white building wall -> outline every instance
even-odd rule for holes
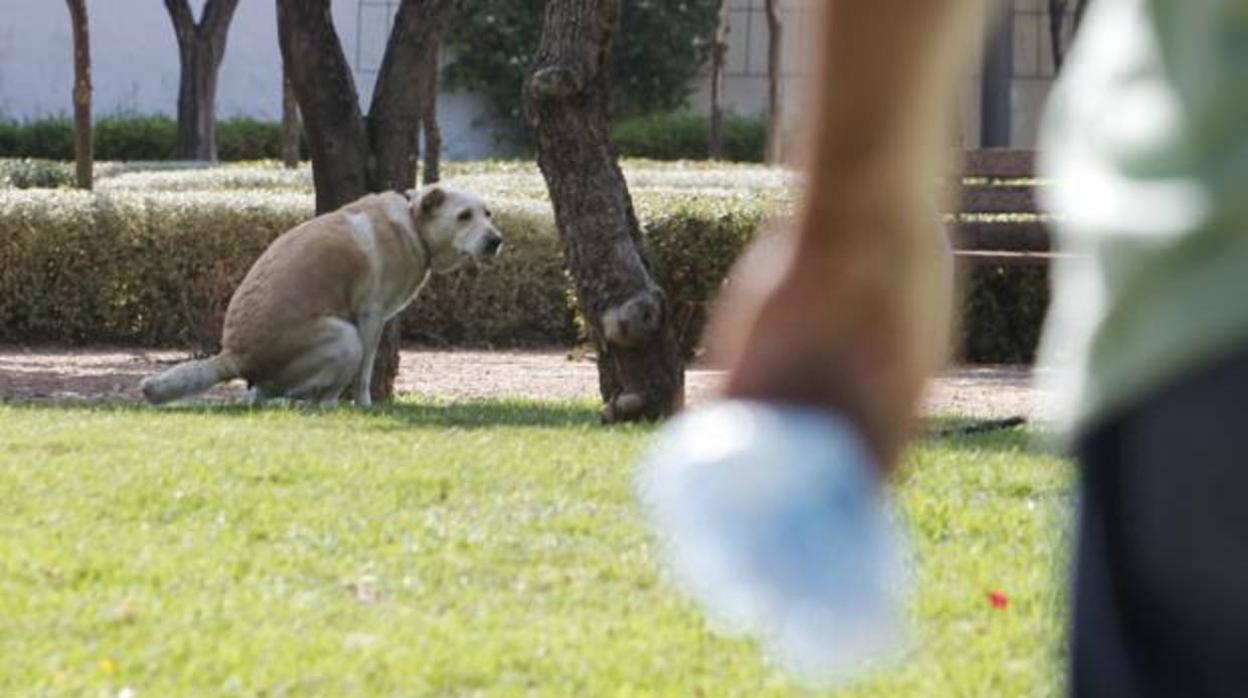
[[[122,113],[175,113],[179,71],[175,38],[164,5],[158,0],[88,0],[93,63],[94,111],[97,117]],[[0,0],[0,118],[25,119],[71,112],[72,46],[67,8],[61,0]],[[225,117],[244,115],[269,119],[280,118],[281,73],[274,0],[246,0],[240,3],[231,27],[219,85],[218,116]],[[1046,0],[1015,0],[1014,32],[1013,143],[1018,146],[1033,146],[1039,117],[1054,74],[1048,38]],[[756,115],[766,110],[768,33],[763,0],[730,0],[731,28],[724,85],[724,105],[733,114]],[[335,23],[363,104],[367,104],[398,0],[336,0],[332,5]],[[782,98],[787,121],[802,116],[804,85],[811,49],[813,0],[781,0],[784,31]],[[443,94],[438,109],[448,159],[486,158],[495,151],[494,138],[484,117],[488,107],[480,97],[466,94]],[[961,112],[961,128],[965,144],[976,144],[979,131],[979,79],[975,72],[966,79]],[[691,100],[693,108],[705,111],[709,103],[709,79],[700,79]],[[204,0],[190,0],[198,17]]]
[[[1034,147],[1040,118],[1055,74],[1049,41],[1047,0],[1014,0],[1014,75],[1011,92],[1012,113],[1011,142],[1016,147]],[[730,13],[729,47],[725,66],[723,105],[728,111],[741,115],[759,115],[767,110],[767,47],[769,42],[764,0],[728,0]],[[818,29],[813,14],[819,0],[781,0],[781,11],[783,39],[781,100],[787,123],[802,114],[808,66],[812,64],[812,32]],[[977,54],[975,68],[963,83],[959,121],[963,142],[972,148],[979,142],[980,90]],[[701,79],[691,101],[693,108],[700,111],[709,111],[709,80],[709,76]]]
[[[163,3],[158,0],[87,0],[93,68],[93,112],[97,117],[122,113],[175,115],[179,75],[178,53],[172,27]],[[0,118],[26,119],[71,112],[72,42],[67,8],[62,0],[0,0]],[[281,117],[281,62],[277,36],[274,0],[245,0],[240,2],[230,29],[219,82],[217,109],[219,118],[245,115],[272,120]],[[366,108],[396,2],[381,0],[338,0],[332,4],[333,17],[346,56],[355,74],[357,89]],[[486,128],[476,123],[485,109],[481,99],[468,95],[443,94],[439,110],[446,158],[484,158],[492,148],[493,138]],[[204,0],[190,0],[198,18]]]

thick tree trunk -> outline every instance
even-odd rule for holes
[[[675,412],[683,403],[684,367],[671,325],[670,305],[650,273],[630,195],[609,145],[610,47],[619,12],[619,0],[551,0],[547,5],[542,36],[533,71],[525,87],[528,112],[537,137],[538,162],[549,189],[568,266],[574,277],[579,304],[597,348],[600,388],[605,405],[602,415],[606,422],[659,418]]]
[[[368,167],[369,151],[364,121],[359,108],[356,90],[340,41],[333,27],[329,0],[277,0],[278,31],[283,63],[287,67],[307,135],[316,193],[316,210],[318,214],[335,210],[371,191]]]
[[[224,56],[229,25],[239,0],[206,0],[200,22],[196,23],[187,0],[165,0],[178,42],[181,67],[178,103],[178,117],[176,158],[215,161],[217,157],[215,125],[215,101],[220,64]]]
[[[181,50],[181,69],[177,116],[177,142],[175,155],[178,159],[214,161],[218,158],[215,128],[215,99],[219,58],[213,55],[210,46],[198,36]]]
[[[75,77],[73,93],[75,133],[76,183],[79,188],[89,190],[93,188],[93,142],[91,104],[92,87],[88,22],[85,0],[67,0],[71,18],[74,50],[74,71]]]
[[[728,36],[730,32],[730,10],[728,0],[720,0],[719,19],[711,55],[711,85],[708,141],[709,157],[714,160],[719,160],[724,158],[723,133],[723,112],[722,105],[723,75],[728,45]]]
[[[428,46],[420,68],[424,77],[421,86],[424,92],[422,103],[422,120],[424,140],[424,165],[422,175],[422,184],[430,184],[440,181],[440,162],[442,139],[437,117],[437,108],[440,86],[439,73],[440,69],[439,60],[440,41],[435,36]]]
[[[300,144],[301,128],[296,97],[288,74],[283,67],[282,122],[282,153],[283,165],[288,169],[294,169],[298,167],[300,160]]]
[[[367,120],[361,113],[352,77],[331,19],[329,0],[277,0],[279,42],[303,119],[311,153],[318,213],[334,210],[370,191],[405,190],[413,187],[419,149],[421,86],[417,65],[427,50],[427,43],[439,34],[451,7],[451,0],[402,0],[378,75]],[[391,399],[399,364],[399,332],[396,320],[386,324],[371,379],[374,401]]]
[[[783,119],[781,98],[782,62],[782,26],[779,5],[780,0],[766,0],[766,10],[769,42],[768,51],[768,125],[766,161],[775,163],[781,159],[783,151],[782,137]]]

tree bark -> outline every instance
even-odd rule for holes
[[[296,97],[287,71],[283,66],[282,117],[282,153],[283,165],[288,169],[294,169],[298,167],[300,160],[300,147],[301,127]]]
[[[1014,0],[1002,0],[999,4],[999,16],[986,28],[989,32],[982,61],[980,119],[981,126],[980,147],[1009,147],[1011,143],[1012,126],[1011,121],[1012,114],[1013,50]]]
[[[428,185],[440,181],[440,160],[442,145],[442,139],[437,116],[438,95],[440,90],[439,61],[440,42],[436,36],[429,44],[421,66],[424,77],[421,87],[424,91],[422,102],[422,120],[424,139],[424,165],[422,175],[422,184]]]
[[[660,418],[676,411],[683,403],[684,367],[672,327],[669,302],[652,277],[629,192],[609,144],[610,65],[611,39],[619,16],[619,0],[549,0],[534,69],[525,86],[527,111],[537,137],[538,163],[548,186],[568,266],[574,278],[579,305],[597,349],[600,390],[605,405],[601,414],[605,422]]]
[[[781,159],[783,151],[782,137],[783,119],[781,97],[783,28],[780,15],[779,0],[766,0],[765,8],[767,17],[769,42],[768,51],[768,128],[766,161],[777,162]]]
[[[1062,66],[1064,58],[1064,23],[1066,12],[1066,0],[1048,0],[1049,33],[1050,45],[1055,72],[1059,72]]]
[[[1067,0],[1049,0],[1048,4],[1050,45],[1054,64],[1055,73],[1060,72],[1068,49],[1072,43],[1080,25],[1087,6],[1087,0],[1075,0],[1069,30],[1066,29],[1066,16],[1069,5]]]
[[[332,23],[329,0],[277,0],[279,39],[283,63],[287,67],[307,136],[316,194],[316,212],[320,214],[335,210],[371,191],[368,164],[370,150],[354,83],[338,37]]]
[[[87,12],[84,0],[67,0],[71,19],[74,50],[74,68],[75,78],[73,92],[75,136],[76,183],[79,188],[89,190],[93,188],[93,142],[91,104],[92,95],[90,49]]]
[[[1072,36],[1077,33],[1078,30],[1081,25],[1083,17],[1088,5],[1088,0],[1077,0],[1074,9],[1072,25]]]
[[[367,119],[361,112],[354,83],[332,20],[329,0],[277,0],[279,43],[305,126],[311,156],[318,214],[334,210],[372,191],[394,190],[403,191],[414,186],[419,143],[422,74],[416,69],[430,41],[440,33],[451,8],[451,0],[404,0],[398,10],[374,90]],[[399,333],[397,319],[386,324],[371,380],[374,402],[391,399],[399,364]]]
[[[730,10],[728,0],[720,0],[719,11],[719,19],[711,55],[711,85],[708,142],[709,157],[713,160],[720,160],[724,158],[722,94],[724,65],[728,48],[728,36],[730,32]]]
[[[177,158],[215,161],[217,157],[215,122],[215,103],[219,70],[224,54],[229,26],[239,0],[206,0],[200,22],[196,23],[187,0],[165,0],[178,43],[181,69],[179,86],[177,139],[176,154]]]

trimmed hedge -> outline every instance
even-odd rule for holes
[[[177,139],[176,120],[168,116],[153,115],[149,116],[114,116],[99,118],[94,125],[94,146],[96,159],[126,161],[165,160],[173,158]],[[0,121],[0,157],[35,158],[58,160],[72,160],[74,156],[73,122],[67,117],[50,117],[26,122]],[[244,117],[217,120],[218,155],[221,161],[281,159],[281,124]]]
[[[255,258],[277,236],[313,215],[312,200],[305,195],[246,192],[155,194],[18,191],[0,197],[0,342],[121,342],[148,345],[188,345],[199,352],[214,351],[228,299]],[[437,279],[404,316],[404,334],[410,338],[469,344],[570,342],[575,337],[556,240],[549,234],[548,215],[500,202],[497,219],[507,232],[509,252],[483,273],[473,269]]]
[[[662,160],[699,160],[708,157],[708,116],[690,111],[679,111],[638,116],[617,121],[612,128],[612,138],[621,156]],[[176,142],[176,121],[167,115],[114,116],[99,118],[94,125],[96,160],[141,161],[173,159]],[[24,122],[0,121],[0,158],[33,158],[68,161],[74,159],[73,122],[67,117],[50,117]],[[281,158],[281,123],[243,117],[218,120],[217,135],[219,160],[229,162]],[[761,162],[765,153],[766,125],[762,118],[726,115],[724,124],[725,156],[728,161]],[[302,143],[303,158],[307,157],[306,143]]]
[[[189,346],[200,353],[215,350],[227,300],[248,268],[273,238],[312,215],[312,197],[298,191],[133,191],[123,187],[98,192],[15,190],[0,194],[0,342],[107,342]],[[473,346],[566,345],[577,341],[578,329],[549,204],[524,192],[519,196],[490,195],[498,223],[506,235],[505,254],[485,265],[434,278],[403,317],[403,334],[408,340],[441,345]],[[695,352],[711,303],[733,261],[766,220],[789,205],[784,188],[659,190],[640,187],[633,195],[658,280],[670,296],[684,352]],[[971,290],[964,303],[962,359],[978,362],[1012,362],[1032,360],[1048,298],[1045,270],[1017,267],[979,267],[969,275]]]
[[[34,159],[0,159],[0,189],[55,188],[74,186],[76,174],[73,165],[57,161]]]
[[[967,290],[962,306],[958,360],[969,363],[1032,363],[1035,359],[1043,325],[1050,300],[1049,271],[1047,267],[1023,266],[997,266],[977,265],[965,276],[964,285]]]
[[[616,122],[612,129],[612,140],[621,156],[662,160],[691,160],[706,159],[709,154],[709,119],[708,115],[687,111],[681,111],[633,117]],[[740,162],[762,162],[765,156],[766,126],[764,119],[725,115],[723,137],[726,160]]]

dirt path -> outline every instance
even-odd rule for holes
[[[401,392],[463,400],[496,397],[559,398],[594,398],[597,393],[596,369],[591,360],[569,358],[564,351],[464,351],[404,350],[397,389]],[[25,348],[0,346],[0,401],[139,401],[138,380],[186,357],[185,353],[124,348],[93,349]],[[924,408],[931,413],[950,413],[985,418],[1036,414],[1040,398],[1031,384],[1031,371],[1024,367],[978,366],[950,370],[933,381]],[[714,389],[722,373],[701,367],[687,371],[688,402],[697,403]],[[243,385],[237,382],[211,390],[204,399],[227,400],[242,397]]]

